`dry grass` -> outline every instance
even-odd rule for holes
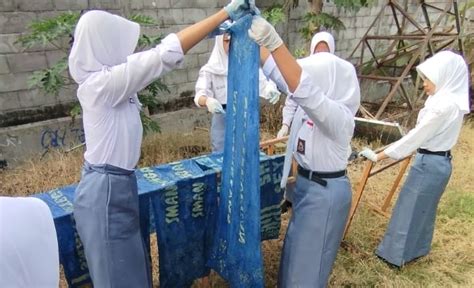
[[[383,234],[388,220],[381,216],[372,212],[366,205],[361,204],[347,237],[345,248],[340,249],[330,281],[329,286],[334,287],[346,286],[381,287],[474,287],[474,279],[474,183],[472,173],[474,166],[474,121],[464,125],[461,137],[453,152],[454,156],[453,175],[441,202],[438,213],[432,251],[428,256],[406,266],[402,269],[394,269],[376,258],[373,253]],[[0,195],[22,196],[77,182],[82,162],[82,151],[76,151],[66,155],[59,152],[52,153],[44,159],[34,159],[19,168],[0,172]],[[139,166],[147,166],[182,159],[184,155],[189,156],[208,152],[209,142],[207,132],[197,131],[190,135],[160,135],[149,137],[144,141],[142,157]],[[266,287],[276,287],[276,283],[281,249],[289,215],[284,214],[279,239],[263,242],[262,247],[264,258]],[[397,173],[397,169],[392,169],[370,179],[362,201],[380,203]],[[363,163],[359,161],[351,165],[349,173],[354,189],[362,171]],[[152,246],[154,273],[154,283],[158,283],[158,279],[156,237],[152,237]],[[224,281],[213,272],[209,280],[212,287],[227,287]],[[262,138],[269,139],[279,127],[269,127],[272,133],[263,133]],[[354,145],[359,148],[364,145],[363,141],[354,140]],[[192,287],[205,287],[199,280]],[[62,277],[61,287],[65,287],[65,281]]]

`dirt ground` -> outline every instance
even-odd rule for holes
[[[449,184],[443,196],[438,210],[435,234],[431,253],[427,256],[419,259],[401,269],[394,269],[376,258],[373,253],[385,230],[388,219],[374,212],[367,203],[373,203],[379,206],[390,188],[398,172],[397,166],[369,179],[360,207],[357,212],[350,230],[339,252],[329,283],[329,287],[375,287],[474,287],[474,219],[474,181],[472,180],[474,168],[474,125],[472,121],[464,125],[460,139],[453,152],[453,173]],[[49,153],[44,159],[32,159],[22,166],[15,169],[0,171],[0,196],[24,196],[66,185],[79,181],[82,158],[82,151],[75,151],[67,154],[57,151]],[[208,136],[205,131],[198,130],[194,133],[183,135],[158,135],[147,138],[144,142],[140,167],[165,163],[198,153],[207,153],[209,145]],[[290,214],[288,213],[282,216],[282,226],[279,239],[262,242],[266,287],[276,287],[281,248]],[[228,287],[216,273],[212,273],[206,281],[197,280],[192,287]],[[349,166],[349,174],[354,190],[357,186],[364,164],[364,160],[357,160]],[[156,237],[152,237],[153,265],[155,287],[159,287],[158,279]],[[356,139],[352,144],[358,149],[368,144]],[[67,287],[63,276],[60,287]],[[370,143],[375,149],[376,143]],[[270,137],[267,133],[263,136]]]

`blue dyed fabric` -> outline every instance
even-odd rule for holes
[[[220,193],[217,231],[211,256],[210,265],[234,287],[263,287],[262,256],[260,246],[260,211],[259,148],[259,114],[258,81],[259,48],[248,36],[248,30],[251,24],[252,17],[248,15],[237,22],[230,28],[231,40],[229,59],[226,125],[224,157],[222,173],[222,188]]]

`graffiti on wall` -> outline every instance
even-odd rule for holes
[[[83,128],[77,128],[74,127],[70,128],[63,128],[55,129],[47,128],[43,130],[40,136],[40,142],[44,152],[51,150],[49,149],[62,148],[68,148],[71,144],[84,143],[85,141],[85,136]]]

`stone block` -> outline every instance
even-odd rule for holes
[[[0,14],[0,34],[19,33],[26,31],[26,26],[34,20],[36,19],[35,13],[31,12],[5,12]]]
[[[26,109],[45,106],[57,104],[57,96],[52,94],[47,94],[38,89],[33,89],[29,90],[18,91],[18,96],[21,109]]]
[[[14,44],[20,34],[0,34],[0,52],[1,54],[10,53],[15,53],[20,52],[21,48],[18,44]]]
[[[0,74],[8,74],[10,71],[6,57],[7,56],[1,55],[0,56]]]
[[[56,51],[46,51],[45,53],[48,67],[52,67],[54,65],[60,60],[67,56],[64,52],[59,50],[54,50]]]
[[[208,61],[211,54],[212,53],[209,52],[205,53],[197,54],[198,60],[198,65],[201,67],[205,65]]]
[[[142,10],[145,6],[144,4],[145,0],[131,0],[130,3],[130,8],[133,10]],[[155,8],[153,7],[146,7],[149,8]],[[149,2],[151,2],[150,0]]]
[[[76,102],[78,101],[77,96],[77,85],[69,85],[67,86],[66,86],[60,90],[57,96],[57,101],[62,104],[64,104]]]
[[[5,112],[18,109],[20,107],[18,97],[18,92],[9,92],[5,93],[0,93],[0,112]]]
[[[0,93],[3,92],[10,92],[27,89],[28,87],[27,83],[28,79],[32,74],[30,73],[19,73],[15,74],[8,74],[0,75]]]
[[[191,49],[188,53],[192,53],[197,54],[203,53],[210,52],[212,48],[210,50],[209,46],[213,47],[213,43],[209,44],[210,40],[204,40],[202,41]]]
[[[119,9],[123,8],[122,1],[120,0],[89,0],[89,9],[108,9],[106,10],[115,9]]]
[[[24,72],[34,71],[47,68],[46,55],[42,52],[34,52],[30,53],[26,53],[12,54],[7,55],[7,59],[10,68],[13,73]]]
[[[188,77],[187,75],[188,82],[195,82],[197,80],[199,73],[200,68],[189,68],[187,69]]]
[[[33,0],[35,1],[29,0],[16,0],[16,3],[17,11],[44,11],[53,10],[53,4],[52,0]]]
[[[0,2],[0,10],[1,12],[10,11],[15,11],[15,7],[14,2],[13,0],[3,0],[1,1]]]
[[[187,70],[185,69],[176,69],[171,72],[163,77],[163,81],[166,85],[170,86],[187,82]]]
[[[158,9],[157,12],[157,22],[162,24],[160,25],[182,25],[184,20],[183,15],[183,10],[181,9]]]
[[[147,8],[155,8],[157,9],[170,8],[170,1],[168,0],[141,0],[141,2],[143,2],[144,7]]]
[[[182,9],[183,19],[183,23],[186,24],[193,24],[197,22],[206,18],[206,10],[204,9],[188,8],[184,8],[186,9]]]
[[[201,67],[199,66],[198,55],[196,54],[186,54],[184,58],[184,66],[182,66],[188,68],[192,68]]]
[[[66,11],[71,10],[80,10],[87,9],[88,7],[88,0],[53,0],[56,10]]]
[[[217,7],[216,3],[214,1],[202,0],[170,0],[170,7],[173,8],[206,8]]]

